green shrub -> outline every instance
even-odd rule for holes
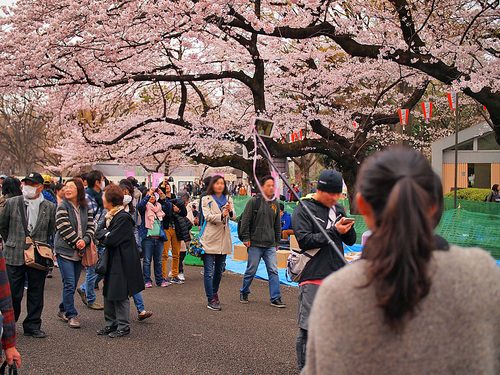
[[[490,189],[468,188],[466,189],[461,189],[457,191],[457,199],[460,199],[474,201],[484,201],[484,200],[487,196],[491,190]],[[454,191],[445,194],[444,197],[450,198],[454,198]]]

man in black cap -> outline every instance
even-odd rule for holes
[[[41,193],[43,189],[44,178],[38,173],[32,172],[23,179],[23,195],[7,199],[4,209],[0,213],[0,233],[5,242],[4,255],[10,286],[15,318],[16,322],[20,315],[24,289],[25,273],[28,278],[27,301],[27,315],[23,323],[24,335],[42,338],[46,335],[41,329],[41,317],[43,306],[43,301],[46,271],[41,270],[26,266],[24,258],[24,249],[26,242],[25,226],[27,228],[29,235],[33,241],[48,243],[50,237],[55,229],[55,204],[46,200]]]
[[[292,215],[292,224],[296,238],[302,251],[319,249],[305,266],[299,282],[298,315],[298,322],[299,330],[296,347],[299,372],[305,364],[305,358],[307,338],[308,319],[316,293],[323,280],[333,272],[341,268],[344,264],[332,247],[328,245],[328,241],[314,224],[312,220],[317,220],[326,231],[338,248],[342,251],[344,243],[348,245],[354,244],[356,240],[356,234],[353,227],[354,221],[347,219],[344,208],[336,202],[341,198],[343,185],[341,173],[333,170],[326,170],[320,174],[317,184],[317,191],[312,198],[303,199],[302,203],[308,207],[315,217],[310,217],[299,203]]]

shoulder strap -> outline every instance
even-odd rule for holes
[[[21,215],[21,219],[25,233],[25,234],[28,238],[30,235],[29,231],[28,231],[26,214],[25,210],[24,203],[23,199],[19,199],[19,206]]]
[[[262,197],[259,195],[257,195],[256,198],[255,210],[256,212],[259,211],[261,204]]]
[[[206,221],[205,219],[201,230],[199,236],[201,237],[203,233],[207,223],[207,219]],[[211,206],[211,202],[209,202],[209,209]]]

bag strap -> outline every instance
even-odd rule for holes
[[[8,374],[11,375],[16,375],[18,374],[17,369],[17,365],[15,360],[14,360],[12,365],[9,366],[8,370]],[[0,369],[0,374],[5,374],[5,371],[8,365],[6,359],[1,366]]]
[[[19,206],[21,214],[21,219],[25,233],[26,237],[30,237],[30,234],[28,230],[26,212],[25,213],[24,201],[25,200],[21,199],[19,201]]]
[[[207,220],[204,220],[204,223],[200,232],[199,237],[201,237],[203,233],[207,223]],[[211,202],[207,203],[209,204],[209,208],[211,208]]]

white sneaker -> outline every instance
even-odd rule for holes
[[[185,277],[183,273],[180,273],[179,272],[178,277],[180,280],[185,281]]]
[[[172,276],[172,272],[171,271],[168,273],[168,277],[171,278]]]

